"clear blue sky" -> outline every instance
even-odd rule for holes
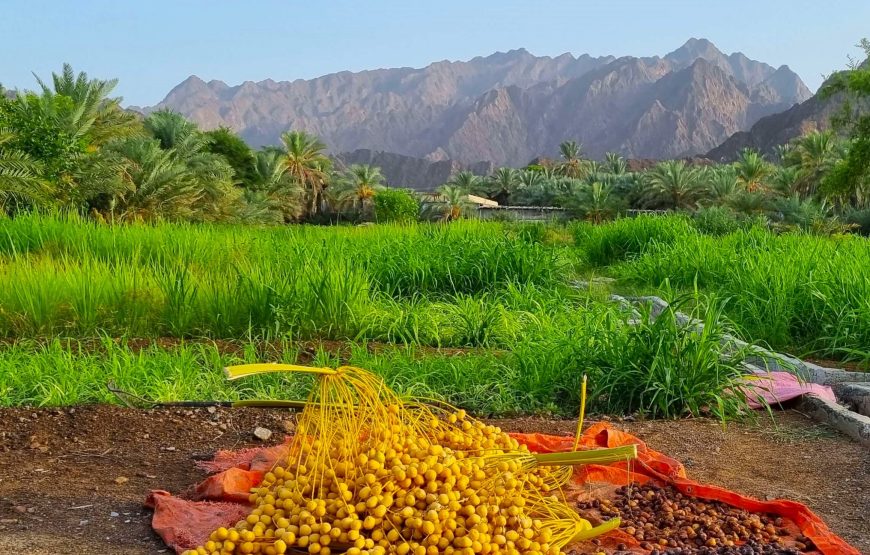
[[[857,55],[856,43],[862,36],[870,36],[870,0],[587,0],[441,0],[433,3],[416,0],[283,0],[173,0],[55,0],[0,0],[0,82],[10,88],[35,86],[31,71],[46,77],[66,62],[94,76],[120,78],[119,92],[126,104],[149,105],[158,102],[170,89],[191,74],[235,84],[247,80],[308,78],[336,71],[405,66],[419,67],[440,59],[457,60],[522,47],[537,55],[580,54],[663,55],[693,36],[711,39],[724,52],[738,51],[775,66],[787,63],[815,91],[823,75],[845,66],[848,54]]]

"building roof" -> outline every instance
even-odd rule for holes
[[[477,196],[469,194],[467,198],[469,202],[476,204],[482,207],[484,206],[489,207],[495,207],[499,206],[498,202],[492,200]]]

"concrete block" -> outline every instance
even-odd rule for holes
[[[805,395],[802,399],[800,406],[801,410],[819,422],[825,423],[857,441],[870,449],[870,417],[856,413],[838,404],[813,396]]]
[[[852,407],[855,412],[870,417],[870,384],[852,383],[841,383],[833,386],[833,389],[838,399]]]

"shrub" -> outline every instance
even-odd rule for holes
[[[862,210],[855,210],[846,214],[844,219],[847,224],[851,224],[855,226],[855,230],[863,235],[870,236],[870,209],[864,209]]]
[[[687,218],[680,216],[642,216],[635,218],[620,219],[607,225],[595,225],[584,223],[575,224],[573,230],[576,245],[585,251],[587,261],[596,266],[606,266],[644,253],[653,246],[659,244],[669,245],[683,241],[697,234]]]
[[[375,211],[376,220],[379,222],[411,222],[417,220],[420,212],[420,204],[416,197],[408,190],[400,189],[384,189],[377,192],[374,197]]]
[[[748,353],[747,349],[739,349],[727,338],[730,331],[726,325],[721,305],[713,301],[704,308],[696,308],[689,314],[705,323],[702,332],[681,324],[675,312],[682,308],[673,304],[653,320],[647,308],[636,325],[629,327],[623,341],[606,341],[599,355],[599,366],[592,374],[598,396],[593,402],[594,406],[609,413],[628,413],[639,410],[650,416],[669,418],[710,414],[724,421],[746,412],[746,394],[742,388],[744,373],[741,363]],[[723,351],[731,351],[728,357],[721,356]]]
[[[734,212],[729,208],[717,206],[703,208],[694,213],[692,222],[698,231],[707,235],[720,236],[736,231],[741,228],[741,223],[737,218]]]

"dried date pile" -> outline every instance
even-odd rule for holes
[[[644,485],[618,488],[614,499],[584,501],[578,504],[579,510],[597,510],[605,520],[619,515],[622,520],[621,530],[635,537],[641,547],[654,553],[672,555],[689,553],[703,555],[755,555],[794,554],[813,549],[810,540],[800,537],[787,548],[780,543],[781,537],[787,534],[782,519],[773,516],[753,513],[718,502],[703,500],[684,495],[671,486]]]

